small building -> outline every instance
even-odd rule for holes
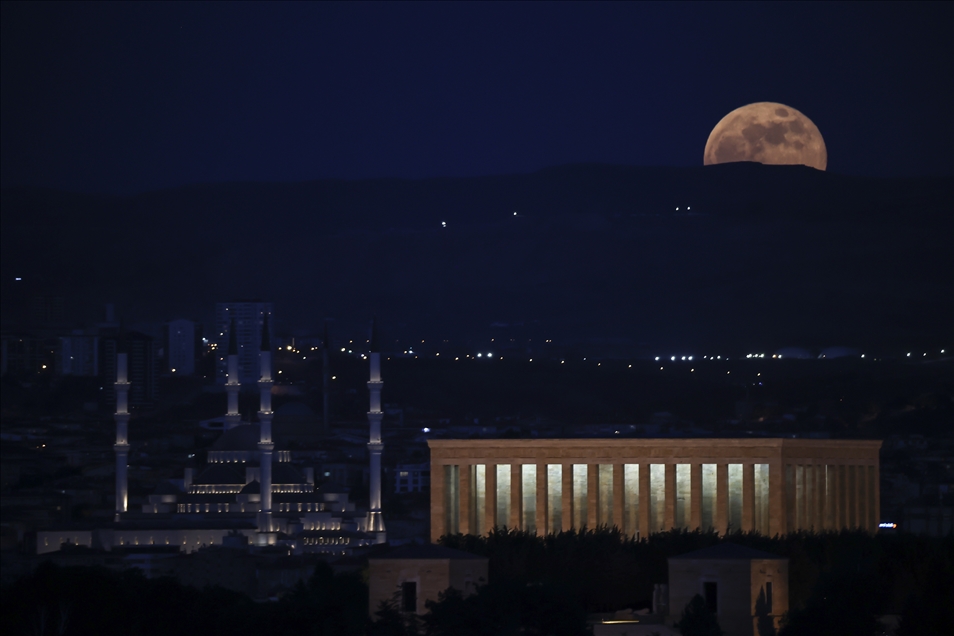
[[[759,636],[759,622],[770,624],[777,629],[781,615],[788,610],[788,558],[731,543],[724,542],[717,545],[669,558],[669,612],[671,620],[679,621],[686,606],[698,594],[705,599],[708,609],[716,614],[719,624],[726,636]]]
[[[409,544],[397,548],[383,555],[369,558],[369,610],[373,617],[382,602],[397,601],[399,610],[406,613],[424,614],[426,610],[425,603],[429,600],[437,601],[439,593],[452,587],[460,591],[466,596],[475,592],[478,586],[488,582],[488,558],[432,544]]]
[[[428,492],[430,488],[430,463],[422,463],[420,464],[398,464],[395,469],[395,493],[401,493]]]

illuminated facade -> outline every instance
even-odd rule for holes
[[[381,409],[381,392],[383,385],[380,369],[380,350],[373,323],[370,344],[370,370],[368,383],[370,399],[370,406],[368,414],[369,426],[369,440],[368,447],[370,462],[370,477],[369,532],[374,534],[376,543],[386,543],[386,531],[381,506],[381,456],[384,446],[381,434],[381,422],[383,418],[383,413]]]
[[[601,525],[616,526],[628,535],[640,537],[674,528],[757,531],[768,536],[801,530],[860,528],[875,533],[880,518],[879,471],[880,441],[757,438],[749,439],[673,439],[604,439],[430,440],[431,470],[431,540],[448,533],[482,534],[496,526],[524,529],[541,534]]]
[[[37,553],[54,552],[66,543],[109,550],[121,546],[179,546],[182,551],[193,551],[207,545],[222,545],[227,536],[237,533],[248,537],[255,546],[282,544],[293,551],[343,555],[356,548],[385,541],[380,492],[380,454],[383,447],[380,434],[380,359],[377,353],[371,355],[371,441],[370,446],[372,474],[371,511],[358,510],[345,491],[333,484],[316,487],[313,468],[302,468],[292,463],[292,451],[277,448],[273,440],[271,391],[273,386],[268,314],[263,317],[259,356],[259,423],[242,422],[238,409],[239,377],[239,353],[234,330],[230,330],[226,388],[228,403],[225,431],[209,450],[206,465],[194,476],[192,469],[185,469],[183,493],[167,483],[150,496],[139,512],[128,512],[127,464],[130,450],[128,430],[128,381],[126,352],[121,349],[116,362],[116,493],[115,523],[107,527],[68,526],[40,531],[37,536]]]
[[[114,448],[116,462],[115,467],[115,520],[119,522],[121,514],[126,512],[128,500],[128,457],[130,447],[128,443],[128,424],[130,417],[128,409],[128,394],[130,384],[128,380],[128,361],[124,338],[120,338],[116,360],[116,378],[114,385],[116,400],[116,410],[114,416],[116,424],[116,437]]]

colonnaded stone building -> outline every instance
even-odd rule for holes
[[[857,528],[875,532],[880,518],[879,455],[881,440],[821,440],[764,438],[738,439],[540,439],[430,440],[431,470],[431,539],[453,533],[484,534],[497,525],[523,529],[542,534],[607,524],[639,538],[673,528],[757,531],[770,536],[799,530]]]

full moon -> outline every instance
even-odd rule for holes
[[[827,150],[820,131],[810,119],[796,109],[782,104],[770,102],[757,102],[735,109],[720,120],[710,134],[704,150],[704,166],[731,162],[752,161],[765,164],[784,165],[801,164],[825,171],[827,164]]]

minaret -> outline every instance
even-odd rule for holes
[[[116,424],[116,441],[114,445],[114,449],[116,456],[116,489],[115,520],[119,522],[121,514],[125,513],[127,509],[128,493],[128,480],[127,476],[129,448],[128,439],[128,423],[130,415],[128,409],[128,393],[129,389],[128,374],[128,363],[125,339],[125,335],[121,331],[117,344],[116,380],[114,384],[116,401],[116,411],[114,417]]]
[[[258,532],[272,532],[272,455],[274,448],[272,438],[271,423],[273,415],[271,407],[271,391],[273,383],[271,368],[271,356],[268,317],[266,312],[263,321],[260,352],[260,378],[258,382],[260,393],[260,409],[258,415],[260,426],[260,441],[258,445],[260,452],[260,467],[261,509],[258,521]]]
[[[375,534],[377,544],[386,542],[385,526],[381,509],[381,455],[384,446],[382,442],[381,431],[381,423],[383,416],[381,408],[381,392],[383,384],[381,380],[380,363],[380,349],[374,322],[372,324],[370,346],[370,378],[368,383],[370,398],[370,409],[368,415],[370,430],[370,440],[368,445],[370,458],[370,492],[368,532]]]
[[[328,332],[328,325],[326,320],[324,327],[322,354],[323,382],[323,412],[322,431],[326,436],[330,431],[330,365],[329,361],[330,355],[330,344]]]
[[[237,335],[234,317],[230,322],[227,364],[227,378],[225,387],[228,395],[228,411],[225,418],[225,431],[239,425],[241,418],[239,410],[239,394],[241,387],[239,376]]]

